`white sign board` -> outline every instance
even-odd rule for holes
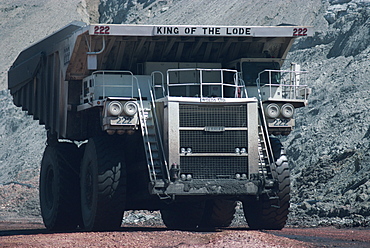
[[[89,34],[94,35],[128,36],[219,36],[228,37],[232,36],[241,37],[290,37],[313,36],[314,31],[312,27],[304,26],[202,26],[196,25],[192,26],[188,25],[138,25],[116,24],[97,24],[89,26]]]

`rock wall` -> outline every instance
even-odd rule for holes
[[[290,57],[301,62],[305,69],[310,71],[307,83],[313,88],[313,93],[310,99],[309,107],[298,111],[298,125],[294,133],[286,139],[285,143],[288,147],[288,151],[291,158],[294,178],[293,182],[296,193],[293,198],[293,214],[299,217],[297,223],[302,223],[301,217],[311,222],[324,225],[331,224],[341,225],[364,226],[370,224],[370,206],[369,202],[370,190],[370,158],[369,149],[370,117],[367,113],[368,109],[370,86],[369,82],[370,56],[369,38],[370,12],[370,1],[330,1],[324,16],[329,25],[327,30],[317,33],[315,37],[297,42]]]
[[[177,2],[176,0],[122,0],[124,1],[116,0],[102,0],[99,6],[100,20],[99,18],[100,23],[112,23],[116,24],[125,23],[144,23],[150,21],[152,18],[165,12]]]

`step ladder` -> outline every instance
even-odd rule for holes
[[[270,166],[273,163],[271,155],[269,155],[269,150],[265,136],[263,130],[262,131],[263,128],[260,124],[258,128],[259,132],[258,144],[259,162],[259,173],[265,178],[270,178],[272,177],[271,173]]]
[[[157,135],[155,123],[153,115],[151,109],[146,108],[143,112],[144,112],[142,129],[143,135],[142,135],[144,143],[147,161],[150,169],[150,173],[152,181],[162,180],[165,179],[163,168],[163,160],[161,154],[161,150]]]
[[[259,164],[259,168],[260,174],[263,178],[268,179],[276,179],[274,175],[273,171],[276,171],[276,166],[271,144],[268,132],[267,122],[264,114],[263,107],[261,99],[259,101],[259,121],[258,131],[259,133],[258,137]],[[280,199],[276,192],[271,192],[273,193],[268,194],[268,197],[271,202],[274,202],[278,204],[271,204],[271,207],[280,208]]]
[[[261,175],[265,178],[267,178],[271,179],[273,176],[271,172],[271,166],[275,166],[275,162],[274,160],[272,148],[269,137],[267,125],[261,101],[259,101],[259,116],[258,137],[258,141],[259,163],[259,171]]]
[[[158,185],[163,185],[164,188],[169,182],[169,175],[166,158],[164,152],[163,145],[160,132],[158,123],[156,117],[156,112],[154,99],[152,95],[152,102],[142,100],[140,91],[139,89],[140,101],[140,105],[139,116],[142,135],[149,174],[150,180],[153,184],[153,181],[158,189]]]

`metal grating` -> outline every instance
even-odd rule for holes
[[[237,130],[233,131],[215,132],[196,131],[184,130],[180,130],[180,147],[188,148],[192,148],[192,153],[235,153],[235,148],[247,148],[248,145],[247,140],[247,131]]]
[[[181,173],[192,174],[193,179],[207,179],[230,178],[235,178],[235,174],[238,173],[242,174],[243,173],[247,174],[248,162],[248,156],[230,157],[202,157],[182,156],[180,159]]]
[[[180,127],[204,127],[208,126],[223,127],[247,127],[247,105],[228,105],[224,106],[206,105],[194,105],[180,104]]]
[[[247,125],[247,104],[223,105],[210,105],[202,104],[198,105],[192,104],[180,104],[180,127],[191,129],[180,130],[180,148],[191,148],[194,155],[182,156],[180,158],[181,173],[188,173],[192,174],[194,179],[205,179],[234,178],[236,173],[247,173],[248,169],[248,156],[235,156],[235,148],[248,148],[248,133],[246,129]],[[212,127],[219,127],[226,128],[231,127],[245,129],[243,130],[227,130],[216,132],[211,132],[203,130],[192,130],[193,127],[199,128]],[[220,153],[228,154],[228,156],[221,156]],[[196,156],[201,153],[203,156]]]

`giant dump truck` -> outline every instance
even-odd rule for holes
[[[247,223],[251,229],[282,229],[286,223],[290,196],[290,185],[288,161],[278,136],[289,134],[295,126],[294,109],[306,106],[310,89],[303,81],[305,72],[296,64],[287,65],[282,71],[283,63],[295,39],[301,36],[312,36],[312,27],[298,26],[228,26],[91,24],[74,22],[21,52],[8,72],[8,84],[15,104],[33,116],[47,130],[47,143],[42,159],[39,185],[41,212],[45,226],[51,230],[69,230],[79,228],[85,230],[111,230],[120,227],[125,210],[160,210],[165,225],[172,229],[216,228],[229,226],[234,216],[236,202],[242,202]]]

